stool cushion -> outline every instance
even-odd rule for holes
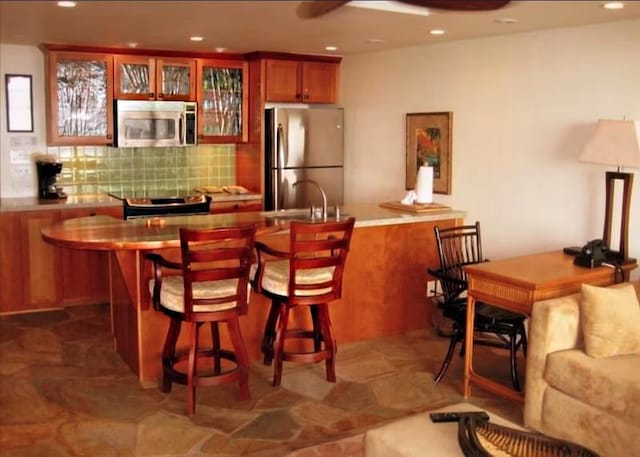
[[[183,277],[179,275],[173,276],[166,276],[162,278],[162,285],[160,293],[160,301],[163,307],[176,312],[184,313],[184,286]],[[193,292],[194,299],[213,299],[236,294],[238,279],[227,279],[225,280],[196,282],[192,284]],[[193,312],[212,312],[225,310],[234,308],[236,305],[236,301],[212,305],[194,305]],[[149,280],[149,287],[150,293],[153,294],[153,288],[156,280]]]
[[[270,293],[282,296],[288,296],[289,272],[289,260],[266,261],[265,271],[262,280],[262,288]],[[323,268],[308,269],[297,272],[297,282],[300,284],[313,284],[331,281],[333,277],[334,267],[321,267]],[[299,296],[308,296],[321,295],[331,291],[332,287],[324,287],[326,288],[303,290],[296,290],[295,294]],[[252,264],[250,272],[250,277],[255,279],[258,264]]]

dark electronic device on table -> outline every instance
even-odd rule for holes
[[[600,266],[605,262],[607,262],[607,256],[609,249],[603,240],[597,239],[590,241],[584,245],[574,259],[574,264],[580,266],[591,268],[594,268]]]
[[[489,417],[487,413],[483,411],[468,411],[466,412],[434,412],[429,414],[431,421],[435,423],[452,422],[458,422],[460,418],[472,415],[476,417],[480,420],[489,420]]]

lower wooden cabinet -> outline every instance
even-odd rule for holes
[[[262,211],[262,200],[245,200],[243,201],[211,202],[211,206],[210,213],[213,214],[239,212]]]
[[[109,301],[108,264],[108,253],[99,251],[68,249],[56,247],[43,239],[41,233],[42,228],[66,219],[107,215],[118,218],[122,218],[122,207],[113,207],[49,209],[0,213],[0,314],[35,311],[74,305],[103,303]],[[212,213],[227,213],[241,211],[260,211],[262,207],[262,200],[246,200],[214,203],[211,208]]]
[[[0,313],[9,313],[41,310],[70,305],[98,303],[108,301],[107,253],[59,248],[43,240],[41,233],[42,228],[66,219],[104,214],[121,217],[121,207],[110,208],[54,209],[0,213],[0,266],[2,273],[0,277]]]
[[[62,273],[62,306],[108,302],[109,298],[108,267],[108,251],[103,251],[68,249],[60,249]],[[81,209],[66,209],[62,211],[62,220],[84,217],[91,217],[101,214],[113,215],[115,217],[122,217],[117,213],[121,208],[98,209],[94,208],[83,208]]]

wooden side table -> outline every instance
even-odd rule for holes
[[[468,286],[466,334],[473,335],[476,300],[529,316],[534,302],[575,293],[579,291],[582,284],[589,284],[599,286],[606,286],[615,283],[615,270],[607,266],[598,267],[593,269],[575,266],[573,262],[574,257],[559,251],[554,251],[487,262],[466,267]],[[490,391],[520,402],[524,402],[524,394],[480,375],[473,370],[473,338],[465,338],[464,390],[464,397],[469,398],[471,391],[471,383],[473,382]],[[637,263],[633,261],[622,266],[624,279],[628,280],[630,271],[637,267]]]

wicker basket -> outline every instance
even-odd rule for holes
[[[595,453],[581,446],[569,442],[548,437],[540,434],[516,430],[492,423],[473,414],[461,415],[459,421],[458,440],[465,457],[599,457]]]

